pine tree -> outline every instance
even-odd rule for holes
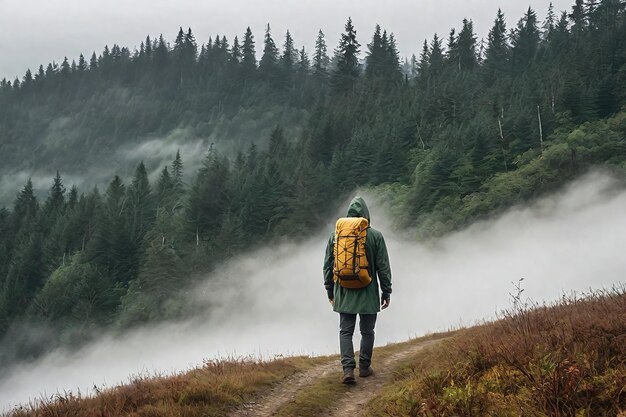
[[[152,42],[150,36],[147,36],[145,42],[145,46],[144,53],[145,51],[146,60],[150,61],[150,60],[152,56]]]
[[[77,67],[78,71],[83,72],[87,69],[87,64],[84,57],[82,53],[81,53],[79,57],[79,61]]]
[[[482,70],[488,83],[492,83],[509,69],[509,46],[507,40],[507,30],[504,15],[499,8],[493,27],[489,30],[488,41],[483,64]]]
[[[156,199],[159,206],[163,206],[167,207],[172,203],[173,197],[173,185],[167,166],[165,166],[162,171],[157,182],[156,191]]]
[[[60,74],[64,76],[65,77],[69,76],[69,75],[71,71],[70,65],[68,61],[67,57],[65,57],[61,65],[61,67]]]
[[[283,47],[283,51],[280,60],[281,68],[283,73],[283,77],[285,85],[291,85],[292,83],[294,72],[294,66],[297,60],[297,51],[295,50],[293,40],[289,31],[287,30]]]
[[[195,243],[199,245],[200,241],[210,241],[216,237],[220,229],[224,214],[227,210],[227,191],[226,187],[229,171],[226,161],[220,157],[212,144],[203,163],[203,164],[190,190],[189,199],[186,216],[189,233],[193,238]]]
[[[62,215],[65,207],[65,192],[66,190],[63,184],[58,169],[56,175],[53,181],[53,184],[50,189],[48,198],[45,203],[44,209],[46,221],[54,222],[58,216]]]
[[[577,37],[580,35],[584,28],[586,23],[586,16],[585,9],[584,0],[575,0],[575,4],[572,6],[572,10],[569,17],[573,24],[572,31]]]
[[[304,45],[298,53],[298,59],[296,65],[296,74],[299,86],[301,87],[304,83],[309,75],[311,64],[307,53]]]
[[[430,51],[428,43],[425,38],[420,55],[419,61],[416,66],[417,74],[415,75],[421,79],[419,80],[425,80],[428,72],[429,67],[430,55]]]
[[[540,35],[537,25],[537,18],[535,12],[529,7],[523,18],[518,22],[517,27],[514,31],[511,37],[512,47],[512,57],[511,61],[514,70],[518,72],[524,71],[530,64],[534,60],[539,43]]]
[[[550,40],[556,24],[556,16],[554,11],[554,7],[552,2],[550,2],[545,20],[542,27],[543,31],[543,40]]]
[[[134,243],[138,250],[144,236],[153,220],[154,206],[152,201],[151,190],[145,166],[142,160],[137,167],[131,184],[128,190],[129,216],[129,228],[130,238]]]
[[[30,88],[33,84],[33,78],[32,73],[30,69],[27,69],[27,70],[23,78],[22,85],[23,88]]]
[[[249,80],[253,78],[256,71],[257,66],[257,62],[255,52],[255,44],[253,35],[249,26],[246,30],[242,47],[242,73],[244,80]]]
[[[335,71],[333,72],[331,81],[334,91],[340,93],[353,93],[355,89],[357,81],[359,77],[359,66],[358,57],[360,45],[356,39],[356,31],[353,26],[351,18],[349,18],[345,25],[345,30],[341,37],[338,47],[335,54],[337,63]]]
[[[313,63],[314,75],[318,80],[324,79],[327,75],[327,71],[329,62],[330,61],[327,52],[327,47],[324,33],[320,30],[319,30],[315,45],[315,51],[313,59]]]
[[[442,42],[435,32],[435,34],[431,43],[430,50],[428,65],[429,69],[429,75],[433,76],[437,76],[441,74],[443,70],[444,55],[442,49]]]
[[[271,29],[268,22],[265,32],[263,54],[259,63],[259,75],[265,80],[274,82],[278,74],[278,50],[271,35]]]
[[[35,76],[35,82],[39,82],[37,83],[43,82],[43,81],[45,78],[45,71],[43,65],[40,65],[37,73]]]
[[[241,48],[239,44],[238,38],[239,37],[235,36],[232,47],[231,46],[230,57],[231,62],[238,65],[241,61],[242,57]]]
[[[377,23],[371,43],[367,44],[368,52],[366,58],[366,67],[365,74],[368,79],[380,76],[384,73],[384,57],[385,53],[382,41],[381,27]]]
[[[393,33],[390,33],[388,42],[386,45],[386,66],[385,64],[388,79],[395,81],[399,81],[401,78],[401,73],[399,52],[397,47],[397,43],[395,37]]]
[[[171,165],[172,173],[171,178],[173,193],[176,199],[183,195],[185,189],[184,178],[183,180],[184,171],[184,167],[182,159],[180,154],[180,150],[177,150],[175,158]]]
[[[34,191],[33,184],[30,178],[29,178],[15,200],[12,212],[13,220],[13,228],[17,231],[21,229],[23,225],[29,221],[34,221],[37,215],[39,207]]]
[[[476,68],[477,64],[476,51],[476,37],[473,30],[473,21],[465,19],[463,21],[463,26],[459,34],[457,41],[457,49],[458,65],[459,71],[470,71]]]
[[[97,70],[98,66],[98,60],[95,51],[93,51],[90,59],[90,63],[89,67],[90,71],[94,71]]]

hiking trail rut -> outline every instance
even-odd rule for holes
[[[379,393],[385,383],[391,376],[398,363],[425,348],[438,343],[445,339],[427,340],[417,344],[410,344],[403,349],[379,360],[374,356],[373,366],[374,374],[366,378],[357,378],[357,383],[349,388],[345,395],[323,415],[337,417],[354,417],[359,415],[367,401]],[[270,392],[253,402],[248,403],[233,413],[230,417],[272,417],[281,407],[294,399],[300,390],[333,373],[337,373],[337,383],[340,384],[340,364],[337,358],[310,369],[294,375],[277,384]]]

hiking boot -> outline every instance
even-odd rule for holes
[[[363,368],[359,368],[359,377],[367,377],[373,375],[374,372],[370,365],[369,367]]]
[[[347,384],[354,384],[356,381],[355,382],[354,369],[352,368],[345,368],[343,374],[342,383]]]

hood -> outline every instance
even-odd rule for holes
[[[351,202],[347,213],[347,217],[363,217],[367,219],[371,224],[370,214],[369,210],[363,198],[361,197],[354,197]]]

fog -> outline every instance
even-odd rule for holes
[[[626,191],[607,175],[595,172],[567,186],[564,190],[527,207],[517,207],[492,220],[479,223],[430,244],[401,241],[390,229],[390,222],[372,197],[368,196],[373,226],[382,231],[387,241],[393,273],[393,292],[390,308],[381,313],[377,325],[377,345],[492,318],[503,308],[509,307],[512,283],[522,277],[526,295],[536,301],[552,301],[566,293],[609,287],[623,280],[626,262],[622,249],[626,246]],[[180,323],[147,327],[118,338],[105,336],[73,355],[59,349],[34,363],[17,366],[0,385],[0,403],[5,409],[11,404],[69,389],[90,393],[93,387],[111,386],[126,380],[130,374],[180,371],[199,364],[204,358],[235,357],[259,357],[270,360],[275,355],[335,353],[338,349],[338,317],[331,309],[322,286],[321,269],[325,242],[332,228],[332,218],[305,244],[282,244],[247,254],[225,266],[198,288],[190,302],[199,307],[214,305],[212,314]]]

